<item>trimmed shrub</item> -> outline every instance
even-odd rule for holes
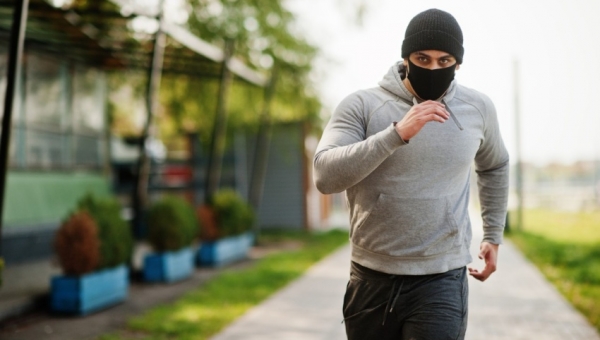
[[[160,252],[164,251],[177,250],[190,245],[197,236],[199,229],[198,222],[193,209],[187,201],[181,198],[170,196],[162,199],[151,206],[148,212],[147,218],[148,234],[148,240],[156,251]]]
[[[80,211],[73,214],[63,223],[56,233],[54,245],[59,262],[63,270],[66,275],[81,275],[92,271],[96,269],[100,261],[100,242],[96,223],[88,213],[84,211]]]
[[[98,269],[116,266],[130,261],[133,249],[133,238],[129,224],[121,217],[120,211],[121,207],[119,203],[116,199],[109,198],[99,199],[91,195],[87,195],[78,202],[78,209],[87,211],[95,221],[98,227],[100,243],[100,261]]]
[[[206,241],[211,241],[215,240],[219,238],[219,231],[214,210],[212,206],[205,204],[200,206],[196,209],[196,213],[198,221],[201,226],[199,233],[200,239]]]
[[[252,228],[255,220],[255,215],[253,210],[235,190],[231,189],[222,189],[215,193],[211,200],[211,204],[214,209],[215,214],[220,237],[224,237],[241,234]]]

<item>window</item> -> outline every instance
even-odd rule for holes
[[[47,56],[34,54],[27,54],[25,65],[25,76],[26,88],[25,99],[28,125],[37,125],[39,128],[56,130],[60,130],[66,121],[65,116],[66,112],[65,103],[67,95],[64,91],[69,88],[64,84],[68,77],[64,77],[62,73],[66,73],[66,63],[57,60]]]
[[[73,86],[73,107],[74,141],[75,152],[74,153],[74,164],[77,166],[93,166],[100,167],[103,161],[102,157],[105,146],[103,133],[105,128],[105,107],[104,74],[96,69],[84,67],[83,65],[78,65],[74,67]]]
[[[54,56],[28,50],[24,62],[23,72],[24,84],[24,109],[20,124],[16,124],[12,134],[20,136],[13,138],[13,142],[24,160],[20,165],[11,164],[22,169],[68,170],[76,168],[99,169],[104,165],[105,143],[105,118],[106,86],[104,72],[65,58],[60,59]]]

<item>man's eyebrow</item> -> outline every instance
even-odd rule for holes
[[[418,56],[421,56],[429,58],[433,58],[431,56],[423,52],[418,51],[414,53]],[[451,54],[447,54],[439,57],[438,59],[441,59],[454,58]]]

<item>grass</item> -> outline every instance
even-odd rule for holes
[[[534,210],[525,210],[523,216],[524,230],[533,234],[540,235],[552,240],[581,244],[591,244],[600,242],[600,211],[582,212],[567,212],[536,209]],[[515,220],[513,213],[511,216],[511,223]]]
[[[129,320],[127,330],[118,333],[102,336],[101,340],[134,339],[205,339],[217,333],[227,325],[243,314],[250,308],[259,303],[294,279],[299,277],[305,270],[343,244],[348,240],[347,231],[334,230],[326,233],[282,232],[268,232],[261,236],[259,242],[267,244],[293,242],[294,246],[284,251],[273,253],[264,257],[248,268],[240,270],[227,270],[197,289],[188,293],[176,302],[154,308],[142,315]]]
[[[573,305],[584,314],[595,327],[600,331],[600,212],[585,212],[579,213],[536,210],[524,212],[524,228],[520,231],[513,231],[507,235],[513,242],[542,272]]]

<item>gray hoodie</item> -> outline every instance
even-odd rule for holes
[[[454,80],[442,100],[454,117],[443,123],[430,122],[406,144],[394,129],[392,122],[401,120],[416,100],[403,84],[398,71],[402,63],[392,66],[377,87],[356,92],[345,98],[336,109],[324,131],[314,158],[314,178],[317,188],[324,194],[346,191],[350,212],[352,252],[352,260],[371,269],[393,274],[418,275],[439,273],[461,267],[471,262],[469,250],[472,234],[468,212],[471,166],[475,161],[484,231],[484,241],[501,244],[505,222],[508,191],[508,155],[500,134],[495,108],[489,98],[483,94],[460,85]]]

